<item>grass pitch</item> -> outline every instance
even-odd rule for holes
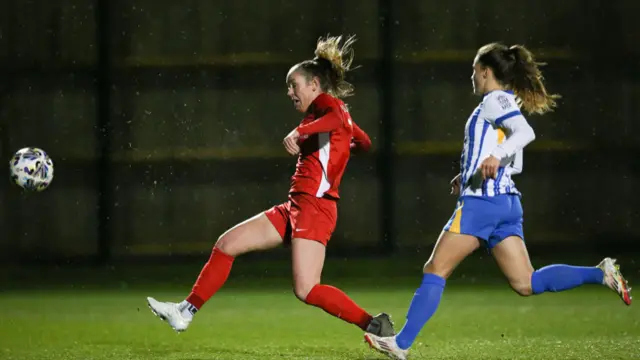
[[[214,359],[319,359],[385,359],[364,345],[361,330],[295,300],[286,283],[276,282],[270,284],[243,282],[221,292],[199,312],[187,332],[178,335],[146,308],[145,296],[151,295],[161,300],[179,301],[186,293],[169,287],[149,289],[124,288],[105,290],[87,289],[49,290],[16,290],[0,294],[1,318],[0,359],[26,360],[65,359],[197,360]],[[593,286],[558,294],[547,294],[530,298],[520,298],[503,285],[471,285],[454,282],[447,287],[439,310],[420,335],[412,351],[412,359],[640,359],[640,313],[637,306],[626,307],[614,293],[605,288]],[[373,314],[385,310],[393,315],[398,330],[401,326],[415,286],[407,284],[381,287],[344,280],[337,284]]]

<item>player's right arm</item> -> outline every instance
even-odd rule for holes
[[[340,103],[330,96],[325,94],[321,94],[314,100],[312,104],[321,115],[314,121],[298,126],[296,129],[300,136],[306,136],[321,133],[331,132],[341,127],[345,119],[342,112],[340,110]]]
[[[298,126],[296,129],[300,136],[310,135],[320,133],[330,132],[339,128],[342,124],[343,119],[341,115],[333,107],[329,107],[325,112],[323,116],[309,123]]]
[[[343,117],[336,109],[334,104],[329,104],[325,101],[319,100],[317,106],[324,108],[323,115],[314,121],[300,125],[290,132],[283,140],[283,144],[287,152],[291,155],[296,155],[300,152],[299,143],[298,143],[301,136],[307,136],[320,133],[330,132],[339,128],[343,123]]]

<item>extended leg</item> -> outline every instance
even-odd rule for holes
[[[409,349],[424,326],[435,312],[440,302],[447,278],[448,278],[460,262],[479,247],[479,240],[473,236],[444,231],[441,235],[430,258],[425,265],[422,283],[416,291],[412,300],[406,317],[407,321],[396,337],[382,337],[366,334],[365,339],[371,347],[395,359],[406,359]]]
[[[147,298],[148,304],[153,312],[159,317],[169,323],[171,327],[180,332],[186,330],[196,312],[223,286],[227,279],[236,256],[252,251],[274,248],[282,243],[282,238],[268,218],[262,213],[235,226],[220,236],[213,249],[211,256],[202,269],[188,297],[180,303],[160,302],[151,297]]]

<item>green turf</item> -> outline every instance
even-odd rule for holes
[[[162,300],[179,300],[184,294],[183,288],[163,289],[152,292],[138,288],[125,288],[118,290],[12,291],[0,294],[0,319],[0,359],[28,360],[63,359],[170,359],[174,360],[235,359],[385,359],[363,345],[361,330],[331,317],[320,310],[298,303],[284,282],[252,291],[251,283],[224,289],[199,313],[187,332],[177,335],[146,308],[145,296],[152,295]],[[418,339],[412,352],[415,359],[640,359],[640,312],[637,307],[626,307],[614,293],[603,287],[589,287],[559,294],[547,294],[531,298],[519,298],[505,286],[476,286],[453,283],[446,289],[442,305]],[[391,312],[400,328],[414,288],[408,287],[376,288],[344,280],[339,284],[361,305],[372,312],[386,311]]]

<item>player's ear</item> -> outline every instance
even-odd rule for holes
[[[493,76],[493,72],[491,68],[492,67],[486,66],[483,70],[483,78],[486,79],[491,76]]]
[[[318,90],[321,88],[320,85],[320,81],[318,77],[316,76],[314,76],[311,81],[312,89],[314,91]]]

